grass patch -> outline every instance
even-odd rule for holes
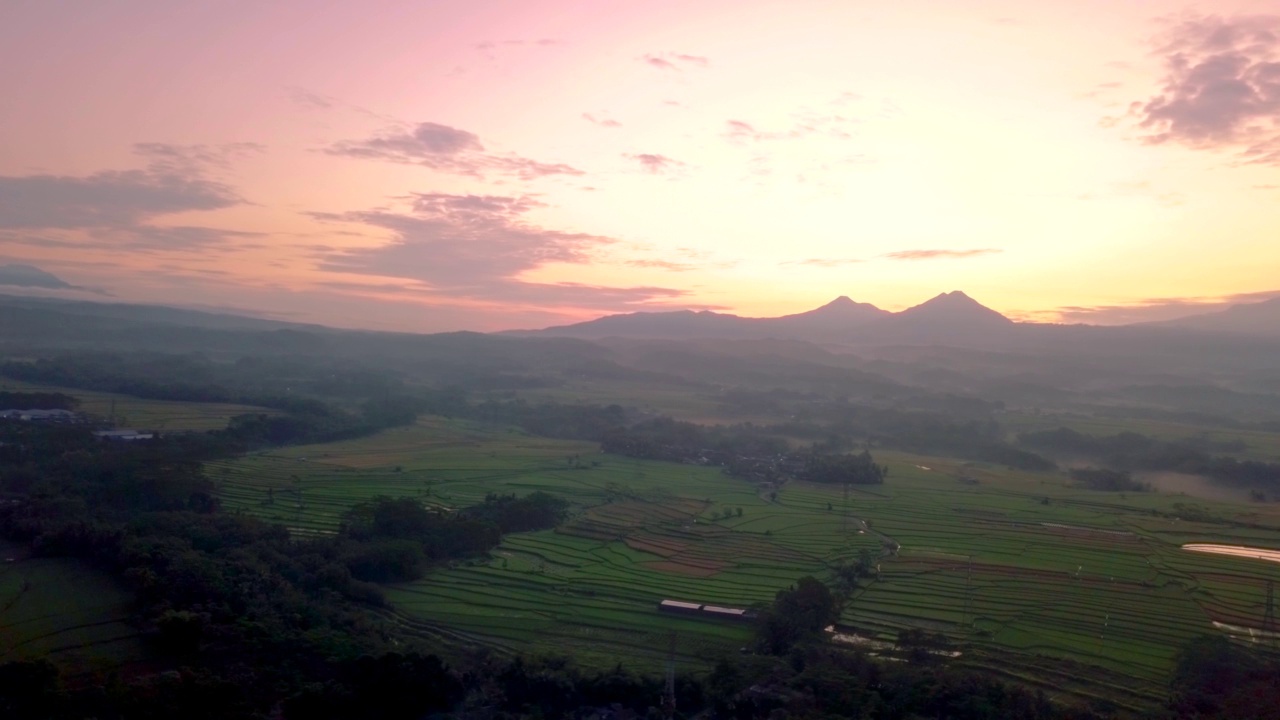
[[[85,672],[113,667],[142,657],[143,649],[136,629],[128,623],[132,600],[132,595],[108,576],[76,560],[56,558],[28,558],[20,547],[0,542],[0,663],[21,659],[48,657],[76,671]]]

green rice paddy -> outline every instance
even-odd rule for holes
[[[26,558],[25,549],[0,540],[0,663],[27,658],[51,657],[67,667],[83,672],[116,666],[120,661],[137,660],[143,651],[137,630],[127,622],[132,608],[132,595],[107,575],[75,560],[56,558]]]
[[[655,605],[665,598],[743,607],[763,602],[804,574],[830,577],[832,565],[868,550],[878,558],[878,576],[864,580],[841,619],[864,636],[891,641],[905,627],[944,633],[961,646],[960,664],[1001,670],[1024,681],[1104,696],[1124,706],[1142,707],[1158,701],[1180,644],[1221,624],[1259,628],[1268,580],[1280,580],[1280,564],[1181,551],[1185,542],[1217,542],[1280,548],[1280,507],[1206,502],[1173,495],[1100,493],[1073,488],[1059,475],[1021,473],[944,459],[877,453],[892,471],[885,485],[853,489],[847,500],[841,487],[790,483],[771,501],[768,491],[710,468],[601,455],[592,444],[552,440],[431,417],[416,425],[349,442],[271,451],[209,466],[226,508],[286,524],[300,534],[332,532],[344,508],[379,495],[419,497],[427,505],[454,509],[481,501],[486,493],[549,491],[571,500],[573,516],[555,531],[510,535],[490,557],[434,570],[423,580],[389,588],[393,619],[408,636],[450,639],[502,651],[569,653],[588,665],[624,662],[641,670],[661,668],[672,631],[682,663],[700,667],[748,643],[750,630],[730,622],[659,614]],[[1234,520],[1234,524],[1191,522],[1178,516],[1197,512]]]

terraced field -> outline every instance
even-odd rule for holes
[[[426,418],[413,427],[391,429],[368,438],[322,445],[290,447],[206,465],[227,509],[285,523],[300,533],[332,532],[343,509],[381,495],[420,497],[425,504],[449,509],[478,503],[490,492],[522,494],[547,487],[579,504],[598,502],[609,482],[617,482],[620,475],[570,469],[569,458],[599,453],[592,444],[549,440],[514,432],[501,432],[439,418]]]
[[[412,495],[433,506],[460,507],[480,501],[487,492],[553,491],[574,503],[571,519],[555,531],[510,535],[490,558],[436,570],[419,582],[389,588],[395,619],[409,635],[460,639],[502,651],[571,652],[585,663],[613,664],[621,659],[638,668],[659,669],[673,630],[682,661],[699,666],[746,643],[750,630],[732,623],[658,614],[657,602],[669,598],[739,607],[761,603],[805,573],[828,577],[835,562],[869,550],[878,557],[879,572],[858,590],[841,620],[868,637],[891,641],[903,627],[943,632],[964,647],[959,662],[1026,676],[1022,680],[1104,697],[1123,706],[1144,707],[1158,700],[1179,645],[1220,625],[1259,628],[1267,580],[1280,580],[1280,564],[1182,551],[1184,542],[1215,542],[1280,548],[1280,507],[1229,505],[1168,495],[1095,493],[1068,486],[1060,475],[1018,473],[943,459],[878,452],[891,474],[885,485],[853,489],[847,500],[839,487],[788,483],[771,502],[767,492],[710,468],[641,461],[599,454],[593,445],[536,438],[437,418],[370,438],[251,456],[210,468],[228,508],[285,523],[303,533],[332,531],[343,508],[376,495]],[[1176,519],[1185,512],[1231,517],[1252,527]]]

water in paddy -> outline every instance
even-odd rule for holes
[[[1195,552],[1227,555],[1237,557],[1248,558],[1280,563],[1280,550],[1242,546],[1195,543],[1182,545],[1182,549]]]

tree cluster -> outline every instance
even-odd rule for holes
[[[62,393],[38,392],[20,392],[0,391],[0,410],[75,410],[79,405],[79,401],[75,398]]]
[[[420,578],[428,564],[444,560],[480,555],[490,550],[500,542],[502,533],[497,525],[489,521],[427,509],[415,498],[396,498],[380,497],[371,502],[358,505],[344,513],[339,537],[342,542],[342,558],[354,578],[372,582],[402,582]]]
[[[1092,468],[1077,468],[1070,471],[1070,476],[1077,484],[1092,490],[1112,492],[1147,492],[1151,490],[1151,484],[1134,480],[1130,472],[1117,470]]]
[[[1018,439],[1021,444],[1057,454],[1092,459],[1116,471],[1164,471],[1203,475],[1220,483],[1249,488],[1280,492],[1280,463],[1269,463],[1211,454],[1198,439],[1164,441],[1134,432],[1126,432],[1109,436],[1090,436],[1065,427],[1059,429],[1021,434]]]
[[[677,462],[695,462],[704,461],[727,466],[734,460],[743,458],[754,459],[774,457],[786,453],[790,447],[785,441],[750,424],[727,426],[705,426],[664,417],[650,419],[625,427],[617,427],[600,440],[604,451],[636,457]]]
[[[869,451],[864,450],[861,454],[827,455],[811,455],[805,458],[803,469],[796,474],[797,478],[805,481],[828,484],[882,484],[888,473],[888,467],[876,465]]]
[[[558,526],[564,519],[568,510],[568,501],[541,490],[522,497],[511,494],[500,495],[492,493],[487,494],[483,503],[466,508],[460,513],[463,517],[493,524],[503,533],[524,532],[548,529]]]
[[[840,608],[836,597],[826,585],[812,576],[804,576],[789,588],[778,591],[772,604],[758,614],[756,627],[757,647],[763,652],[773,655],[785,654],[798,643],[818,638],[824,629],[838,618]]]

